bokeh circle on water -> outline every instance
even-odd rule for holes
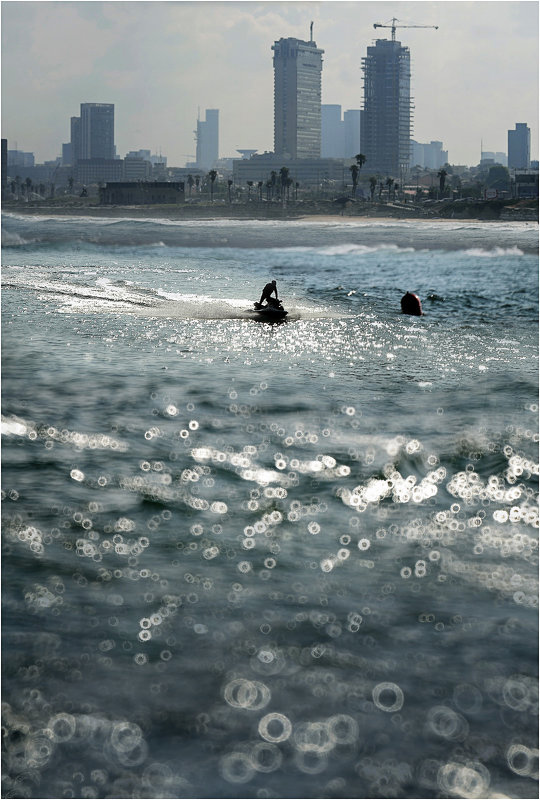
[[[327,727],[331,738],[338,744],[353,744],[358,738],[359,728],[358,724],[354,718],[345,714],[337,714],[327,719]]]
[[[242,678],[237,678],[229,682],[224,689],[224,698],[228,704],[235,708],[240,708],[252,710],[259,710],[265,707],[271,699],[271,693],[268,687],[260,681],[252,681]]]
[[[443,738],[455,741],[461,741],[467,737],[469,730],[469,726],[467,720],[462,716],[448,707],[440,705],[431,708],[428,713],[427,719],[428,727],[434,734]]]
[[[375,706],[382,711],[392,713],[399,711],[403,707],[404,701],[404,695],[402,690],[397,684],[390,682],[382,682],[375,686],[372,691],[372,696]]]
[[[269,773],[279,769],[283,760],[283,756],[280,750],[275,744],[265,741],[254,744],[250,756],[252,765],[258,772]]]
[[[48,763],[52,756],[55,749],[55,744],[51,739],[45,730],[41,730],[35,732],[26,739],[24,750],[25,754],[26,766],[31,769],[37,769],[42,768]]]
[[[289,738],[292,732],[292,725],[287,716],[277,712],[273,712],[266,715],[259,721],[258,730],[261,737],[267,741],[273,743],[277,743],[285,741]]]
[[[118,752],[128,752],[134,749],[142,740],[142,732],[139,726],[134,723],[126,721],[117,723],[113,727],[110,738],[112,747]]]
[[[482,694],[476,687],[470,684],[459,684],[454,688],[453,699],[456,706],[464,713],[472,714],[477,713],[481,710],[483,702]]]
[[[538,779],[538,761],[539,753],[538,749],[532,749],[522,744],[515,743],[510,746],[506,753],[507,762],[511,770],[518,775]]]
[[[51,738],[56,742],[65,742],[72,738],[75,733],[76,727],[76,720],[71,714],[65,713],[59,713],[50,719],[47,726],[51,733]]]
[[[488,796],[487,792],[490,782],[490,773],[484,765],[478,762],[468,762],[465,764],[450,762],[445,764],[439,769],[437,779],[440,789],[446,794],[463,798],[484,798]]]
[[[249,782],[255,776],[255,769],[248,754],[241,752],[232,752],[222,757],[220,761],[220,771],[224,779],[229,782],[240,784]]]
[[[327,753],[323,753],[312,750],[307,751],[297,750],[294,756],[294,764],[301,772],[312,775],[318,774],[324,771],[328,764],[328,758]]]
[[[303,751],[312,751],[318,753],[327,753],[335,747],[335,741],[331,736],[326,722],[322,721],[314,722],[303,722],[295,726],[293,737],[297,749]]]

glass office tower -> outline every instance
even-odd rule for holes
[[[281,39],[272,45],[274,70],[274,153],[292,158],[319,158],[321,154],[321,95],[322,49],[318,49],[314,41],[307,42],[293,38]]]
[[[93,159],[97,158],[108,159],[114,159],[115,155],[114,134],[114,104],[98,103],[82,103],[80,107],[81,112],[80,119],[78,152],[76,152],[76,159]],[[73,120],[72,118],[72,136],[74,135]]]

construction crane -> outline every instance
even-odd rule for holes
[[[391,28],[392,33],[391,36],[393,41],[395,41],[395,35],[396,27],[403,28],[433,28],[437,30],[439,26],[427,25],[419,25],[415,24],[407,25],[408,24],[400,25],[395,24],[400,21],[396,18],[391,18],[392,25],[386,24],[380,24],[376,23],[372,26],[375,28]]]

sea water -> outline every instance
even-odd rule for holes
[[[4,797],[105,798],[223,798],[536,797],[537,790],[538,393],[537,389],[538,227],[533,223],[410,221],[180,221],[3,215],[2,317],[3,691]],[[290,314],[282,325],[257,321],[249,311],[272,278]],[[425,316],[404,316],[399,301],[407,289],[420,295]]]

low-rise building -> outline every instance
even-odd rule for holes
[[[288,176],[295,182],[300,183],[303,187],[320,185],[324,182],[335,181],[342,183],[346,177],[350,180],[350,174],[344,159],[320,158],[311,158],[293,159],[271,153],[266,153],[258,155],[254,155],[249,159],[234,159],[233,164],[233,179],[236,185],[244,185],[249,180],[266,183],[271,177],[272,171],[279,175],[281,167],[287,167],[289,171]]]
[[[510,172],[512,195],[517,198],[538,198],[539,194],[539,170],[527,169],[512,169]]]
[[[143,157],[127,154],[124,160],[124,170],[123,177],[124,181],[131,181],[146,180],[150,178],[152,174],[152,166],[151,162]]]
[[[184,184],[180,182],[135,181],[131,182],[112,182],[99,189],[100,205],[137,205],[183,203],[185,198]]]
[[[78,160],[74,168],[76,182],[83,185],[87,185],[115,181],[122,181],[124,177],[124,161],[119,159],[91,158]]]

